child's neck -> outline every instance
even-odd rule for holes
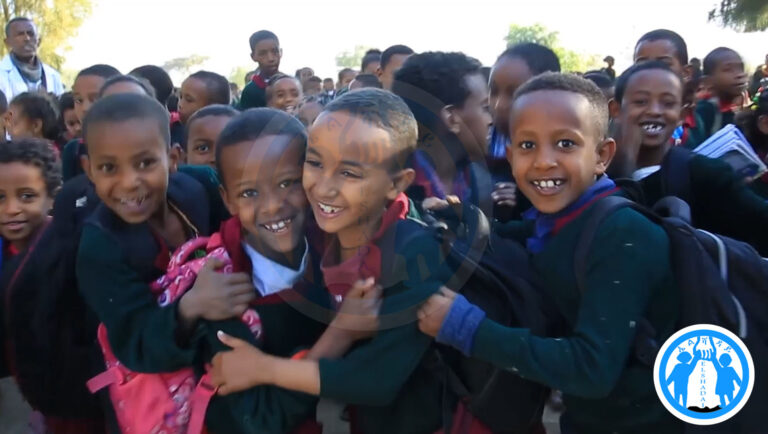
[[[651,147],[647,146],[641,146],[639,150],[636,165],[637,169],[660,165],[670,148],[670,142],[668,138],[663,145]]]
[[[377,216],[371,216],[368,222],[349,228],[342,230],[337,233],[337,238],[339,242],[339,261],[343,262],[355,256],[361,248],[369,244],[374,236],[381,226],[382,219],[385,209]]]
[[[172,247],[178,247],[184,244],[187,240],[186,232],[181,217],[176,214],[171,208],[167,200],[165,200],[160,208],[147,222],[151,229],[159,233]]]
[[[249,233],[245,235],[244,240],[249,246],[261,255],[270,260],[287,268],[294,270],[299,270],[306,248],[306,239],[302,238],[301,242],[288,254],[278,252],[265,246],[264,243],[259,242],[254,236]]]

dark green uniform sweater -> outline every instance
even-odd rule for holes
[[[694,155],[689,164],[690,190],[688,202],[691,207],[692,222],[695,227],[750,243],[754,247],[764,256],[768,256],[768,202],[759,196],[735,174],[731,166],[720,160]],[[656,172],[641,180],[642,198],[634,198],[650,207],[663,197],[661,173]]]
[[[556,303],[559,311],[569,324],[570,334],[556,339],[533,336],[527,329],[507,328],[487,319],[482,322],[474,339],[473,356],[517,372],[523,377],[563,391],[566,408],[566,423],[580,434],[619,433],[672,433],[681,431],[680,423],[662,405],[655,392],[651,367],[642,365],[632,355],[632,346],[638,321],[645,317],[657,331],[660,343],[673,333],[678,309],[677,292],[670,267],[669,241],[663,230],[632,210],[624,209],[617,212],[603,223],[592,245],[587,264],[586,288],[583,292],[577,287],[573,253],[590,210],[588,209],[554,235],[543,251],[532,255],[533,266],[542,279],[543,288]]]
[[[432,369],[430,348],[432,339],[419,331],[416,314],[420,305],[451,276],[445,266],[440,247],[432,233],[424,229],[423,235],[418,235],[401,242],[407,233],[413,233],[414,229],[397,229],[407,225],[424,226],[407,218],[392,225],[396,232],[394,244],[382,240],[377,243],[386,262],[391,262],[393,273],[387,273],[384,266],[380,280],[385,289],[380,315],[382,329],[376,337],[359,345],[341,359],[320,361],[321,396],[354,405],[353,416],[356,427],[363,433],[399,433],[430,434],[441,428],[442,421],[441,391],[437,376]]]

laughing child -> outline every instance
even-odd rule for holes
[[[600,89],[590,81],[570,75],[545,73],[526,83],[516,93],[511,113],[508,156],[516,182],[535,207],[525,215],[536,223],[526,241],[534,270],[542,279],[542,289],[547,291],[569,325],[570,333],[557,339],[533,336],[528,329],[504,327],[486,318],[484,312],[459,295],[445,289],[430,298],[419,312],[419,327],[425,333],[460,350],[467,355],[516,372],[522,377],[563,391],[566,411],[561,418],[562,431],[581,433],[638,432],[681,432],[682,424],[669,414],[659,401],[653,386],[652,368],[633,361],[631,355],[636,323],[646,317],[664,339],[673,332],[676,318],[674,282],[669,257],[669,240],[662,229],[633,210],[623,209],[608,217],[600,227],[589,254],[584,290],[577,287],[572,255],[592,205],[600,198],[620,191],[604,173],[615,152],[615,142],[606,136],[608,120],[607,103]],[[468,330],[460,324],[477,324]]]
[[[403,192],[413,178],[413,170],[404,166],[416,144],[417,127],[413,115],[402,100],[390,93],[375,88],[349,93],[329,104],[311,127],[302,183],[318,224],[323,231],[333,235],[334,240],[324,255],[322,266],[324,280],[330,292],[341,301],[353,283],[361,278],[374,278],[384,289],[379,332],[373,339],[362,342],[339,359],[310,357],[298,361],[266,355],[241,341],[224,336],[222,340],[235,349],[216,355],[213,372],[218,372],[219,392],[225,394],[262,384],[270,384],[351,404],[352,431],[367,433],[432,433],[442,426],[439,384],[425,363],[430,340],[419,333],[416,324],[416,308],[445,281],[440,249],[433,236],[418,223],[405,218],[411,207]],[[398,234],[405,231],[423,231],[406,243],[398,242]]]

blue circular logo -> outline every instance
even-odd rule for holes
[[[654,373],[654,381],[657,394],[666,408],[674,415],[685,422],[697,425],[713,425],[724,421],[735,415],[746,403],[752,391],[754,380],[754,365],[748,349],[736,335],[721,327],[705,324],[701,324],[684,328],[673,335],[665,342],[655,360]]]

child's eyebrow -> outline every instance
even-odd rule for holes
[[[365,164],[356,161],[350,160],[342,160],[341,163],[343,165],[351,166],[359,168],[361,168],[361,169],[365,167]]]

